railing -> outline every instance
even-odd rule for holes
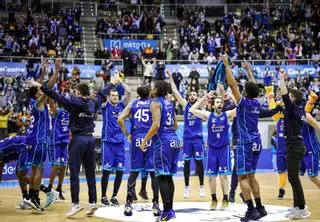
[[[76,2],[78,2],[75,0],[58,0],[60,1],[54,0],[49,1],[47,0],[46,1],[40,0],[41,1],[35,0],[27,0],[13,1],[13,3],[10,2],[5,0],[1,0],[0,3],[0,12],[26,12],[30,9],[34,12],[39,12],[43,11],[46,12],[46,11],[58,8],[74,7]]]
[[[85,65],[90,64],[101,65],[108,59],[99,58],[61,58],[63,63],[73,65]],[[36,63],[40,63],[43,61],[44,57],[32,57],[12,56],[0,56],[0,62],[15,62],[22,63],[27,62],[31,60]],[[112,61],[114,65],[121,66],[123,65],[123,60],[121,59],[109,59],[107,60]],[[49,62],[53,63],[55,59],[56,58],[49,58]]]
[[[98,37],[102,39],[126,39],[143,40],[147,39],[152,40],[160,40],[164,38],[164,34],[153,34],[133,33],[114,33],[110,34],[102,32],[98,32],[100,33],[97,33]]]
[[[263,4],[214,4],[216,3],[208,4],[168,4],[152,5],[142,4],[136,5],[119,3],[115,4],[97,4],[98,16],[106,15],[107,11],[117,13],[124,9],[128,11],[134,10],[140,14],[143,10],[158,8],[162,15],[166,18],[178,18],[187,16],[187,12],[193,12],[198,11],[198,12],[202,11],[206,17],[222,17],[229,12],[236,13],[240,16],[244,14],[244,10],[249,7],[249,8],[258,10],[267,9],[271,7],[281,7],[282,9],[291,7],[291,3],[276,3],[271,5],[267,3]]]

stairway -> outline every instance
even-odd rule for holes
[[[82,11],[81,19],[80,23],[83,29],[81,44],[82,45],[84,50],[85,64],[93,64],[94,62],[94,54],[95,50],[99,47],[100,41],[97,37],[95,33],[96,21],[97,20],[95,4],[96,1],[92,0],[88,0],[84,2],[77,3],[80,7]]]

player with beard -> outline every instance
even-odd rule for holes
[[[227,175],[231,174],[230,152],[229,143],[229,120],[231,120],[235,117],[236,113],[236,108],[225,112],[222,112],[224,105],[223,100],[219,97],[214,98],[214,92],[212,91],[198,101],[190,108],[190,112],[198,117],[207,121],[208,123],[208,144],[209,148],[208,152],[207,173],[209,177],[209,183],[212,197],[211,210],[216,210],[217,206],[216,187],[216,178],[219,174],[223,195],[223,199],[221,207],[223,209],[227,208],[229,204],[228,197],[228,180]],[[211,103],[211,107],[213,112],[206,111],[201,109],[201,104],[208,100],[209,98],[213,98]]]
[[[190,91],[188,97],[188,101],[182,97],[177,88],[174,82],[174,80],[170,72],[166,71],[169,77],[172,90],[174,96],[178,102],[182,107],[184,111],[184,123],[183,146],[184,172],[185,189],[184,190],[184,198],[188,198],[190,191],[189,185],[190,173],[190,163],[191,159],[194,159],[196,166],[196,172],[199,178],[200,188],[200,197],[205,197],[204,180],[204,165],[203,167],[204,149],[203,135],[202,133],[203,129],[202,124],[202,119],[192,114],[190,111],[191,106],[197,101],[197,91]]]

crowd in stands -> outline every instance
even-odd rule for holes
[[[8,18],[3,17],[0,22],[0,56],[7,56],[38,57],[42,56],[74,58],[83,58],[83,50],[80,45],[82,29],[80,22],[81,10],[77,7],[72,8],[60,9],[53,9],[46,13],[34,14],[30,8],[25,15],[17,15],[13,12],[9,12]]]
[[[320,16],[320,5],[318,1],[301,1],[297,4],[293,4],[292,8],[279,6],[275,7],[271,5],[269,8],[263,6],[250,8],[248,7],[238,13],[228,13],[223,18],[215,20],[213,23],[208,22],[203,11],[202,7],[186,10],[182,7],[182,12],[180,18],[179,30],[180,40],[180,59],[188,59],[194,62],[201,60],[207,60],[209,64],[216,59],[221,53],[225,52],[233,59],[243,59],[243,58],[255,60],[278,59],[288,59],[294,62],[298,59],[302,59],[319,58],[320,50],[320,28],[318,24]]]
[[[160,7],[147,7],[139,12],[135,10],[122,9],[118,13],[113,11],[105,11],[104,16],[97,21],[96,28],[96,33],[105,33],[101,35],[105,38],[114,39],[131,39],[137,37],[133,35],[124,35],[127,34],[133,33],[140,34],[146,34],[137,38],[143,37],[149,39],[153,39],[157,37],[151,34],[161,34],[163,31],[164,21],[160,13]]]

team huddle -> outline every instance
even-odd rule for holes
[[[312,93],[307,101],[303,101],[302,93],[296,89],[287,89],[285,81],[285,72],[281,73],[279,94],[274,95],[273,91],[266,87],[269,98],[269,108],[263,108],[258,101],[259,88],[247,62],[242,65],[247,71],[249,79],[241,93],[233,75],[227,57],[223,55],[221,64],[224,66],[226,83],[232,92],[226,92],[224,84],[218,84],[217,89],[198,99],[197,91],[190,91],[186,100],[180,94],[169,71],[169,82],[157,80],[151,90],[148,86],[141,86],[137,88],[138,99],[131,100],[130,88],[116,75],[106,87],[95,95],[91,95],[88,86],[83,84],[78,86],[76,96],[68,99],[52,90],[61,66],[61,61],[57,59],[55,70],[47,85],[43,86],[41,81],[29,80],[31,102],[29,107],[32,117],[32,122],[25,136],[10,137],[0,142],[0,165],[17,160],[17,172],[23,199],[18,207],[22,209],[32,208],[38,212],[44,211],[40,204],[39,191],[46,193],[47,197],[43,206],[47,208],[59,198],[64,200],[62,186],[67,164],[70,170],[70,184],[72,207],[66,216],[71,217],[84,209],[79,202],[79,176],[81,163],[84,166],[89,192],[89,208],[86,216],[92,216],[97,209],[97,199],[94,152],[95,140],[92,134],[94,130],[94,121],[98,111],[102,107],[103,122],[101,146],[102,157],[101,202],[102,206],[120,206],[117,196],[121,184],[126,161],[130,161],[130,173],[127,184],[127,192],[124,215],[133,216],[133,204],[137,200],[135,186],[140,172],[146,176],[150,175],[153,194],[152,203],[152,211],[159,221],[168,221],[176,217],[173,204],[175,188],[173,175],[177,172],[178,153],[183,152],[185,189],[184,198],[189,198],[190,161],[194,159],[199,180],[199,194],[202,198],[206,197],[204,186],[204,175],[208,175],[211,198],[211,204],[207,209],[216,210],[218,205],[216,186],[216,179],[219,175],[223,195],[221,209],[229,208],[229,202],[235,202],[235,191],[239,179],[242,200],[249,206],[241,221],[258,220],[268,214],[261,200],[259,183],[255,175],[260,154],[262,149],[261,138],[258,128],[258,118],[273,117],[278,130],[274,142],[277,147],[277,161],[279,177],[279,198],[284,198],[287,176],[292,187],[294,200],[293,207],[286,216],[290,219],[300,219],[311,215],[307,209],[299,176],[300,170],[307,173],[311,180],[320,188],[320,180],[318,176],[319,146],[315,131],[320,130],[320,126],[310,114],[317,98]],[[178,138],[176,131],[178,127],[177,119],[169,96],[173,96],[184,109],[184,129],[183,138]],[[47,154],[52,165],[52,169],[48,186],[41,185],[43,170]],[[107,189],[111,172],[115,172],[113,192],[108,200]],[[125,139],[130,142],[130,160],[125,160]],[[208,140],[204,141],[202,123],[207,121],[208,131]],[[115,86],[121,84],[125,90],[125,94],[121,99]],[[58,189],[52,190],[53,182],[59,171]],[[230,152],[234,148],[235,162],[232,170]],[[143,199],[147,199],[145,188],[138,193]],[[131,129],[126,129],[125,119],[130,119]],[[207,160],[204,167],[205,144],[207,144]],[[159,190],[163,206],[161,211],[159,204]],[[232,178],[230,191],[228,177],[232,173]],[[228,135],[232,123],[232,138]],[[32,167],[30,177],[26,176]],[[183,140],[182,146],[179,139]]]

